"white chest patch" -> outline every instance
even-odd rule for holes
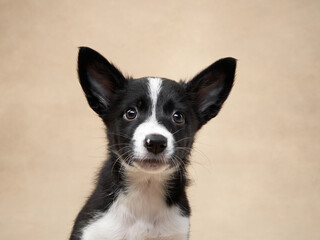
[[[83,229],[82,240],[187,240],[189,229],[189,218],[182,216],[177,206],[168,207],[164,201],[163,192],[163,187],[160,180],[165,176],[158,175],[154,176],[147,175],[141,176],[141,172],[132,172],[130,176],[134,178],[134,183],[131,182],[129,189],[126,193],[122,191],[106,213],[97,213],[96,217],[92,220],[90,224]]]

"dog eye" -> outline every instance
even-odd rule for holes
[[[180,112],[175,112],[172,116],[173,121],[178,124],[183,124],[185,122],[185,118],[183,114]]]
[[[137,110],[134,108],[128,108],[130,109],[126,110],[125,114],[123,115],[124,119],[129,120],[129,121],[133,120],[137,118]]]

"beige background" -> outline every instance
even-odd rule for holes
[[[76,69],[77,46],[85,45],[96,49],[127,73],[137,77],[149,75],[166,77],[174,79],[190,78],[199,71],[221,57],[232,56],[239,59],[235,86],[221,114],[205,126],[198,135],[190,171],[193,183],[189,190],[189,194],[193,212],[191,220],[191,239],[238,240],[316,240],[320,239],[320,165],[319,156],[320,84],[319,80],[320,56],[320,1],[312,1],[104,1],[2,1],[0,3],[0,216],[0,239],[19,239],[48,240],[67,239],[74,219],[92,188],[93,177],[106,155],[103,125],[87,104],[77,80]]]

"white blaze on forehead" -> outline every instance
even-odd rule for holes
[[[135,131],[133,136],[134,146],[134,151],[135,157],[141,159],[148,158],[149,154],[150,154],[144,146],[144,142],[147,135],[152,134],[158,134],[162,135],[167,138],[167,147],[164,152],[164,158],[169,158],[173,153],[174,143],[174,139],[172,135],[165,126],[161,124],[157,121],[156,114],[156,109],[158,97],[161,90],[162,80],[161,78],[148,78],[148,86],[149,90],[148,94],[151,100],[152,108],[151,114],[146,121],[140,124]]]
[[[152,103],[152,116],[150,116],[156,118],[156,110],[157,100],[161,89],[162,79],[160,78],[148,78],[149,90],[149,95],[151,99]]]

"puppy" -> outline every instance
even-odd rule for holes
[[[113,65],[96,51],[86,47],[80,47],[78,61],[78,71],[80,82],[90,107],[97,113],[107,127],[108,151],[108,157],[99,174],[95,188],[84,206],[76,218],[70,240],[185,240],[189,238],[189,227],[190,208],[186,194],[186,187],[188,186],[187,169],[190,154],[196,132],[212,118],[217,115],[230,92],[233,85],[236,66],[236,60],[232,58],[220,59],[199,73],[189,82],[176,82],[168,79],[156,77],[145,77],[137,79],[126,77]]]

